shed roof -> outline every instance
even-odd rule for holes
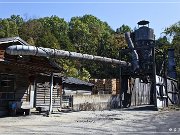
[[[94,84],[81,80],[77,78],[69,77],[65,77],[60,73],[53,73],[54,77],[58,78],[62,78],[62,83],[71,84],[84,85],[89,86],[91,86],[89,87],[94,86]],[[46,74],[42,73],[39,75],[44,76],[50,77],[50,74]]]
[[[51,72],[49,71],[56,72],[60,72],[62,71],[62,67],[60,67],[57,63],[50,59],[45,57],[31,56],[24,56],[17,61],[17,56],[13,56],[7,55],[5,52],[5,60],[0,63],[2,63],[6,64],[8,60],[8,64],[15,65],[22,68],[31,70],[39,72]],[[8,46],[15,45],[23,45],[27,46],[31,44],[29,44],[25,41],[19,37],[11,37],[7,38],[0,38],[0,50],[5,50]]]
[[[94,84],[81,80],[77,78],[69,77],[63,77],[63,83],[72,84],[84,85],[92,87],[90,86],[94,86]]]
[[[7,43],[19,43],[23,45],[29,45],[29,44],[19,37],[9,37],[7,38],[0,38],[0,44]]]

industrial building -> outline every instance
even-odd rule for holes
[[[12,38],[4,38],[0,39],[0,81],[0,115],[5,115],[13,113],[26,114],[26,115],[30,114],[30,109],[35,108],[42,108],[47,110],[51,109],[48,107],[52,104],[52,110],[54,110],[63,106],[63,102],[66,100],[65,96],[69,98],[74,93],[87,93],[91,94],[93,84],[85,82],[75,78],[69,77],[64,77],[60,74],[62,70],[62,68],[58,66],[55,62],[51,60],[46,57],[30,56],[23,56],[19,55],[15,56],[9,55],[5,52],[6,48],[12,45],[17,45],[30,46],[25,41],[18,37],[14,37]],[[52,99],[50,97],[52,88]],[[67,106],[69,106],[69,102],[66,102]],[[12,113],[12,110],[17,111]],[[52,83],[53,87],[51,88]],[[50,100],[52,100],[51,104]]]
[[[82,110],[101,110],[105,109],[118,108],[142,105],[152,105],[156,108],[162,108],[172,104],[180,104],[180,93],[178,87],[178,83],[176,79],[173,49],[169,49],[168,54],[168,59],[166,59],[167,54],[155,48],[155,39],[154,30],[149,27],[149,22],[144,20],[137,23],[139,28],[133,32],[129,32],[125,33],[125,37],[128,44],[128,48],[120,51],[124,51],[131,55],[131,62],[128,62],[110,58],[60,50],[48,48],[38,47],[30,45],[18,37],[0,39],[0,114],[15,113],[17,112],[22,113],[29,114],[31,108],[36,108],[40,111],[47,111],[50,113],[56,110],[69,109],[77,111]],[[99,61],[120,66],[120,75],[118,79],[92,79],[89,83],[75,78],[69,77],[65,77],[61,75],[62,68],[51,58],[64,58],[62,57],[77,59],[83,59],[91,61]],[[164,58],[159,70],[157,67],[159,63],[155,62],[158,55]]]

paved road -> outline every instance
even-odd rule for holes
[[[45,117],[41,115],[36,115],[16,117],[8,117],[0,118],[0,135],[8,134],[15,135],[20,135],[22,134],[27,135],[38,134],[42,135],[47,134],[45,135],[62,134],[88,134],[105,135],[109,135],[113,134],[117,135],[122,134],[165,134],[180,134],[180,111],[166,111],[158,112],[160,111],[138,110],[128,110],[124,111],[120,110],[112,110],[110,111],[85,111],[79,112],[63,113],[53,114],[49,117]]]

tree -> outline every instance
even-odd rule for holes
[[[168,47],[169,49],[170,45],[170,41],[169,43],[167,36],[162,36],[164,37],[160,37],[157,41],[156,39],[156,46],[159,48],[166,49],[166,51]]]
[[[180,21],[176,23],[165,29],[164,33],[171,38],[172,41],[171,42],[172,47],[175,49],[175,53],[178,54],[180,54]]]
[[[58,40],[59,46],[55,48],[59,48],[65,50],[74,51],[74,47],[73,47],[69,38],[68,31],[69,31],[69,27],[67,22],[63,19],[58,17],[59,16],[50,16],[52,17],[48,17],[40,18],[39,20],[42,24],[45,31],[49,31],[51,34],[52,35]]]
[[[31,41],[31,43],[35,43],[31,45],[43,46],[43,44],[38,44],[38,40],[44,35],[44,29],[42,23],[36,19],[32,19],[34,20],[28,20],[27,22],[23,23],[21,27],[19,29],[19,33],[20,37],[26,41]]]
[[[9,37],[19,36],[18,35],[18,28],[16,22],[13,21],[8,19],[0,19],[0,38]]]
[[[96,17],[91,15],[85,15],[81,17],[72,17],[69,23],[64,20],[64,19],[57,16],[46,17],[40,18],[33,18],[25,20],[21,16],[17,15],[13,15],[9,18],[5,19],[0,19],[0,37],[19,36],[30,44],[32,45],[65,50],[72,51],[94,55],[105,56],[103,57],[119,58],[119,50],[127,45],[124,38],[124,32],[131,30],[129,26],[123,25],[121,26],[119,31],[115,32],[107,23],[102,21]],[[77,60],[55,59],[59,64],[63,66],[66,72],[64,74],[68,76],[76,77],[84,80],[88,80],[90,76],[97,77],[114,77],[118,75],[116,67],[109,64],[105,64],[97,62],[83,61],[80,62]]]
[[[99,46],[100,41],[101,41],[104,34],[107,33],[111,33],[112,31],[112,29],[106,24],[108,23],[103,22],[97,18],[91,15],[85,15],[82,17],[73,17],[69,23],[69,28],[70,28],[69,32],[70,38],[72,42],[75,46],[78,51],[84,53],[88,53],[93,55],[97,55],[97,51]]]
[[[11,17],[7,19],[14,22],[15,22],[18,28],[21,27],[24,22],[23,18],[19,15],[11,15]]]
[[[116,33],[125,34],[127,32],[131,32],[132,31],[130,27],[127,25],[123,24],[121,27],[116,29]]]
[[[43,32],[45,33],[38,39],[36,43],[37,45],[42,47],[42,46],[46,48],[50,48],[59,49],[60,47],[59,48],[59,43],[57,39],[50,31],[45,31],[47,32]]]
[[[175,56],[177,67],[176,65],[177,78],[180,82],[180,21],[178,21],[178,22],[165,29],[164,33],[168,36],[169,36],[172,41],[171,42],[170,48],[174,48],[175,50]]]
[[[103,22],[99,19],[91,15],[85,15],[81,17],[73,17],[69,23],[69,35],[73,45],[75,46],[77,51],[83,53],[87,53],[93,55],[105,56],[106,57],[118,58],[118,57],[120,42],[118,43],[116,39],[114,30],[112,30],[110,26],[105,22]],[[83,67],[89,71],[92,77],[96,78],[97,77],[105,77],[113,75],[111,71],[115,71],[112,68],[111,64],[107,64],[103,65],[102,63],[95,64],[98,62],[83,62]],[[104,65],[109,65],[107,66]]]

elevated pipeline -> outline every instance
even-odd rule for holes
[[[19,45],[13,45],[6,48],[6,53],[10,55],[29,55],[34,56],[51,57],[58,58],[65,57],[77,59],[91,60],[103,62],[109,63],[116,64],[123,66],[131,66],[131,64],[125,61],[123,61],[115,59],[105,57],[97,56],[86,54],[79,53],[75,52],[71,52],[62,50],[53,49],[49,48],[37,47],[33,46]]]

